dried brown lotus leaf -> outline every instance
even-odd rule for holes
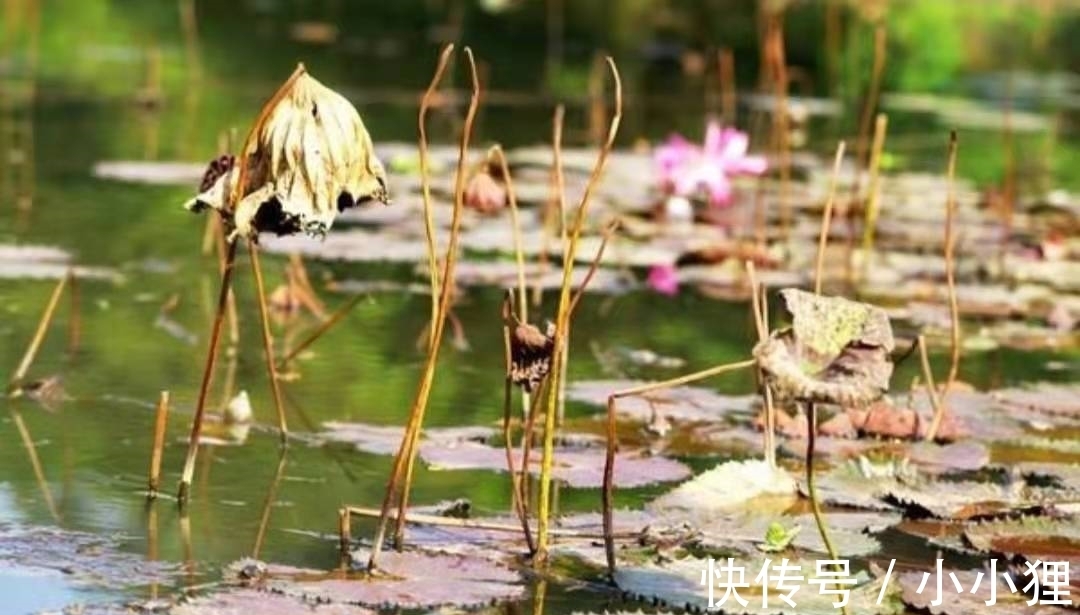
[[[754,348],[754,355],[763,369],[778,398],[808,402],[841,404],[850,407],[864,406],[880,398],[888,389],[893,367],[889,356],[895,345],[888,315],[879,308],[837,297],[823,297],[796,289],[784,289],[780,294],[793,320],[791,327],[774,332]]]
[[[386,176],[383,166],[374,154],[372,141],[357,111],[344,97],[317,81],[301,66],[264,111],[243,154],[246,161],[242,196],[234,208],[230,206],[230,197],[241,174],[235,170],[222,173],[197,196],[185,205],[195,211],[208,207],[219,210],[229,217],[235,227],[234,235],[250,237],[262,232],[292,234],[302,231],[313,236],[325,235],[339,212],[366,200],[387,201]],[[215,161],[206,177],[213,175]]]

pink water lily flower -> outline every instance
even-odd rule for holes
[[[749,136],[733,128],[722,128],[718,122],[710,121],[707,128],[703,147],[692,144],[679,135],[672,135],[666,143],[655,150],[654,158],[663,187],[676,195],[690,197],[702,190],[707,192],[711,204],[721,206],[729,204],[732,196],[731,177],[738,175],[761,175],[768,168],[765,157],[748,155]]]
[[[647,285],[653,290],[661,294],[668,296],[673,296],[678,293],[679,285],[678,277],[676,268],[672,265],[656,265],[650,268],[647,279]]]

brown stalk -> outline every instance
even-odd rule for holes
[[[382,504],[382,510],[369,561],[369,568],[374,569],[385,538],[390,509],[395,495],[398,496],[399,518],[403,518],[408,501],[408,493],[415,461],[416,447],[435,373],[440,345],[453,288],[453,276],[460,231],[460,220],[464,202],[464,190],[468,145],[479,102],[480,90],[475,62],[471,49],[466,47],[464,51],[472,76],[472,92],[459,147],[459,156],[455,184],[455,196],[450,238],[443,269],[438,313],[433,326],[433,342],[429,350],[425,367],[402,442],[395,459]],[[400,546],[405,526],[399,521],[395,529],[396,543]],[[399,485],[403,478],[404,486],[398,494]]]
[[[258,246],[254,239],[248,239],[248,250],[253,271],[261,321],[261,328],[267,373],[272,393],[277,416],[281,441],[283,445],[287,442],[288,432],[284,405],[282,400],[274,356],[273,340],[270,325],[269,311],[267,306],[264,283],[258,250]]]
[[[825,252],[831,221],[837,183],[845,147],[845,143],[841,141],[837,147],[827,198],[825,203],[815,265],[814,290],[815,294],[821,294],[822,276]]]
[[[518,206],[515,189],[506,157],[500,145],[494,145],[488,155],[497,159],[503,178],[506,183],[508,199],[511,212],[512,236],[517,267],[518,289],[518,319],[524,323],[528,322],[528,306],[525,267],[525,261]]]
[[[178,490],[178,502],[182,505],[186,502],[193,475],[207,398],[217,356],[222,326],[230,292],[237,247],[237,242],[229,242],[226,252],[216,313],[212,323],[207,355],[193,419],[185,462]]]
[[[278,489],[283,476],[287,458],[287,452],[284,448],[280,449],[279,460],[269,488],[265,497],[253,547],[251,557],[254,559],[259,559],[261,551],[269,525],[271,514]]]
[[[74,270],[69,270],[68,275],[70,279],[69,283],[70,307],[68,326],[68,355],[75,356],[78,352],[81,346],[82,333],[81,300],[81,294],[78,279],[75,275]]]
[[[454,44],[448,44],[442,50],[432,79],[421,100],[418,117],[420,173],[425,225],[425,237],[427,245],[429,277],[431,297],[429,332],[429,351],[434,343],[434,323],[438,320],[439,308],[439,282],[438,259],[433,212],[430,189],[428,142],[426,128],[427,115],[445,73],[454,48]]]
[[[565,111],[564,105],[558,104],[555,108],[553,115],[552,145],[553,151],[552,174],[552,197],[546,204],[541,232],[542,236],[540,258],[541,270],[546,272],[550,257],[549,252],[553,224],[558,229],[561,235],[565,235],[565,183],[561,159],[562,136]],[[534,288],[533,301],[534,305],[539,306],[542,300],[543,289],[539,281]]]
[[[782,15],[778,14],[770,18],[769,24],[775,105],[773,118],[774,140],[780,163],[780,208],[781,236],[785,241],[789,234],[792,214],[790,200],[790,142],[789,115],[787,99],[788,79],[784,41]]]
[[[530,555],[535,552],[535,546],[529,526],[525,503],[526,499],[523,488],[523,480],[514,467],[513,454],[512,431],[511,427],[513,382],[511,376],[512,362],[511,339],[511,327],[514,320],[513,311],[513,291],[508,291],[503,304],[503,329],[505,365],[503,412],[503,434],[507,468],[511,481],[512,506],[520,521]]]
[[[484,521],[418,513],[411,513],[403,520],[407,524],[462,528],[513,533],[519,532],[521,528],[515,525]],[[370,518],[378,518],[382,515],[380,509],[354,506],[347,506],[342,509],[346,514],[344,518],[348,519],[353,515]],[[564,529],[553,529],[553,533],[561,537],[587,539],[596,539],[602,537],[598,534]],[[637,533],[626,533],[621,536],[629,537]],[[396,512],[392,511],[391,514],[396,518]]]
[[[1004,194],[1003,229],[999,257],[1002,272],[1009,241],[1013,230],[1016,195],[1016,171],[1013,124],[1012,119],[1012,103],[1014,84],[1013,73],[1010,69],[1007,74],[1006,81],[1006,91],[1003,114],[1004,183]]]
[[[160,472],[168,414],[169,398],[169,391],[162,391],[156,408],[155,415],[152,450],[148,478],[148,488],[147,499],[152,500],[157,498],[160,486]]]
[[[348,554],[352,541],[351,534],[351,514],[348,507],[344,507],[338,510],[339,538],[339,546],[340,552],[343,558]]]
[[[650,383],[618,391],[608,396],[607,404],[607,441],[602,493],[603,524],[605,547],[609,574],[613,575],[616,567],[613,525],[613,484],[615,455],[618,445],[616,425],[615,404],[616,400],[657,390],[671,388],[729,372],[757,366],[755,358],[713,367],[697,372],[659,382]]]
[[[62,293],[72,276],[68,274],[61,278],[57,283],[43,312],[34,335],[17,368],[9,380],[8,394],[13,396],[17,396],[21,384],[35,359],[54,316]]]
[[[298,356],[326,333],[345,317],[364,297],[363,295],[356,295],[343,305],[330,316],[320,323],[309,335],[296,345],[282,358],[277,363],[279,369],[281,369]]]
[[[529,471],[536,419],[540,406],[540,401],[550,386],[551,379],[550,375],[537,388],[531,400],[522,436],[521,447],[522,451],[521,458],[521,501],[525,519],[530,517],[529,507],[531,494],[530,481],[531,475]]]
[[[923,376],[926,382],[927,395],[933,409],[934,413],[931,423],[927,430],[925,439],[931,443],[935,440],[945,413],[945,404],[936,386],[929,360],[924,335],[919,335],[916,342],[920,355],[920,360]]]
[[[955,218],[956,214],[955,175],[958,142],[957,134],[954,129],[950,134],[948,150],[945,245],[945,255],[946,273],[951,321],[951,343],[950,366],[944,389],[943,395],[947,396],[952,385],[956,382],[958,375],[961,351],[960,336],[960,320],[955,278]]]
[[[621,79],[613,58],[608,57],[607,62],[613,77],[615,94],[615,106],[607,138],[601,149],[579,204],[569,238],[564,244],[563,263],[563,274],[556,323],[550,385],[545,421],[544,438],[540,477],[538,522],[537,563],[546,562],[551,508],[551,476],[553,464],[557,411],[561,394],[564,389],[564,368],[571,325],[570,317],[572,272],[578,245],[592,193],[602,176],[607,159],[614,145],[622,115],[623,104]],[[556,172],[561,176],[561,168]]]
[[[579,287],[573,296],[569,309],[569,319],[572,319],[573,315],[589,284],[593,278],[603,257],[603,255],[611,238],[618,229],[621,223],[618,219],[610,221],[602,233],[601,242],[596,255],[592,261]]]
[[[857,140],[856,154],[860,169],[866,167],[866,143],[870,131],[875,109],[877,108],[883,71],[886,58],[886,42],[887,38],[885,26],[880,24],[875,27],[874,38],[874,52],[871,77],[867,96],[860,114],[859,129]]]
[[[771,467],[776,467],[775,451],[776,447],[776,414],[772,400],[771,389],[765,381],[763,372],[758,368],[757,373],[757,381],[761,387],[764,404],[765,417],[764,442],[764,458]],[[765,292],[757,279],[755,264],[749,260],[744,263],[751,286],[751,307],[759,344],[764,342],[769,335],[766,321],[765,308],[762,294]]]

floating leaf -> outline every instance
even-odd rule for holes
[[[94,177],[111,180],[138,183],[162,185],[189,185],[198,181],[203,176],[205,169],[205,163],[147,161],[122,161],[100,161],[94,164],[91,172]]]
[[[375,615],[376,611],[358,606],[343,604],[321,604],[311,601],[270,591],[247,588],[236,588],[189,600],[169,611],[170,615],[247,615],[256,613],[260,615]]]
[[[710,551],[736,550],[748,553],[755,549],[767,552],[782,552],[789,546],[802,550],[823,554],[828,553],[818,531],[804,531],[815,526],[813,515],[807,514],[790,516],[766,511],[755,510],[736,514],[720,514],[703,522],[697,529],[701,532],[701,545]],[[868,535],[867,531],[878,531],[900,522],[900,515],[881,513],[843,513],[829,513],[828,518],[831,540],[838,555],[846,557],[858,557],[878,552],[882,546],[877,540]],[[777,533],[775,526],[779,527],[779,535],[770,543],[770,532]]]
[[[754,353],[778,397],[810,402],[836,403],[846,406],[861,406],[873,402],[887,392],[893,367],[889,357],[894,345],[891,327],[886,313],[879,308],[836,297],[822,297],[796,289],[785,289],[780,293],[794,322],[790,328],[774,332],[754,349]]]
[[[651,392],[638,396],[623,398],[616,405],[616,414],[641,422],[649,422],[654,412],[662,413],[668,420],[689,422],[704,421],[716,422],[729,413],[749,415],[758,396],[733,396],[723,395],[709,389],[698,387],[681,386]],[[620,390],[640,385],[643,381],[627,380],[574,381],[567,388],[567,396],[569,400],[605,407],[608,396]]]
[[[719,512],[734,510],[761,496],[774,496],[788,503],[792,502],[796,494],[796,481],[786,470],[772,466],[759,460],[725,462],[695,477],[656,499],[647,506],[648,510],[660,516],[677,515],[698,524]]]
[[[1006,407],[1026,410],[1058,416],[1067,416],[1071,418],[1080,419],[1080,386],[1072,386],[1041,383],[1027,388],[998,390],[992,393],[993,398]]]

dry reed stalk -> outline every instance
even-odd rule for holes
[[[877,107],[880,94],[881,81],[886,57],[886,50],[887,35],[884,25],[880,24],[875,27],[874,38],[874,52],[871,77],[867,96],[860,114],[856,151],[857,160],[860,170],[866,166],[866,143],[874,116],[874,112]],[[856,190],[855,199],[858,196]]]
[[[518,205],[516,194],[508,163],[503,149],[498,145],[494,145],[488,155],[497,159],[503,178],[506,183],[508,200],[510,206],[512,230],[512,237],[517,268],[518,295],[518,319],[524,323],[528,322],[528,304],[524,254]]]
[[[927,430],[925,439],[932,443],[936,438],[945,413],[945,404],[936,386],[929,360],[925,339],[923,335],[919,335],[916,342],[920,353],[920,361],[923,377],[926,381],[927,395],[934,412],[930,425]]]
[[[430,314],[430,323],[434,323],[438,319],[439,301],[439,281],[438,258],[430,186],[428,144],[426,128],[426,121],[433,99],[437,96],[439,86],[442,81],[454,48],[454,44],[448,44],[441,51],[432,80],[421,99],[418,117],[420,174],[424,215],[426,245],[428,258],[429,280],[431,297]],[[434,342],[434,327],[429,324],[429,351]]]
[[[837,183],[845,148],[845,144],[842,140],[837,147],[827,198],[825,203],[815,265],[814,290],[815,294],[821,293],[824,258],[831,221]]]
[[[958,143],[957,134],[954,129],[950,134],[948,149],[945,241],[944,253],[951,322],[951,341],[950,366],[943,393],[945,397],[958,377],[961,349],[960,340],[961,336],[959,311],[955,278],[955,219],[956,213],[955,178]]]
[[[770,388],[764,380],[764,376],[760,369],[757,372],[757,379],[762,391],[765,415],[764,444],[764,460],[772,467],[776,467],[775,451],[776,447],[776,415]],[[751,309],[759,344],[764,342],[769,334],[766,322],[765,307],[762,295],[765,291],[760,285],[756,275],[756,269],[752,260],[745,261],[745,266],[751,287]]]
[[[394,495],[398,495],[399,519],[403,519],[407,505],[418,440],[437,365],[438,354],[453,291],[453,276],[460,231],[461,213],[463,206],[468,145],[478,107],[480,91],[476,66],[471,49],[465,46],[464,52],[470,69],[472,81],[472,92],[459,147],[459,156],[455,184],[455,197],[450,237],[443,269],[437,317],[432,327],[433,339],[402,443],[396,455],[381,509],[382,513],[377,528],[368,565],[372,570],[382,549]],[[398,521],[395,530],[395,542],[400,546],[404,530],[403,521]],[[405,483],[398,493],[403,478]]]
[[[160,472],[168,414],[169,398],[169,391],[162,391],[155,411],[155,417],[152,448],[148,477],[148,488],[147,499],[152,500],[157,498],[160,486]]]
[[[790,199],[790,184],[791,166],[789,116],[787,96],[789,82],[787,70],[783,31],[783,22],[782,15],[775,15],[769,19],[769,38],[771,42],[771,54],[775,103],[773,122],[774,130],[774,142],[780,163],[780,194],[779,198],[781,231],[781,238],[786,241],[789,235],[792,215]]]
[[[755,358],[717,366],[693,373],[659,382],[651,383],[617,391],[607,397],[607,434],[606,455],[602,491],[603,522],[605,549],[609,574],[614,574],[616,563],[615,559],[613,521],[613,486],[615,454],[618,446],[615,413],[615,402],[619,399],[668,388],[679,386],[725,373],[757,366]]]
[[[550,387],[548,394],[539,490],[538,533],[536,562],[542,563],[546,562],[549,533],[551,502],[551,476],[553,464],[556,418],[563,385],[567,346],[571,323],[570,318],[572,272],[578,245],[592,193],[602,176],[607,159],[614,145],[622,115],[623,106],[621,78],[613,59],[608,57],[607,62],[613,78],[615,93],[615,106],[606,141],[601,148],[597,160],[584,190],[568,240],[564,243],[563,262],[563,274],[556,323]],[[556,171],[561,177],[561,168]]]
[[[18,396],[19,388],[37,355],[53,319],[63,291],[73,276],[70,272],[58,281],[43,312],[34,335],[19,364],[9,381],[8,395]]]
[[[269,311],[266,302],[266,297],[264,283],[257,244],[254,239],[248,239],[248,250],[255,282],[255,288],[257,296],[261,323],[261,329],[265,358],[266,368],[277,416],[281,441],[283,445],[287,442],[288,432],[285,410],[281,394],[274,356],[273,339],[270,327]]]
[[[205,410],[206,401],[218,353],[222,326],[230,292],[237,247],[237,242],[229,242],[226,253],[225,265],[222,276],[216,313],[211,326],[211,331],[207,354],[190,434],[188,448],[177,495],[178,501],[182,505],[186,502],[195,467],[196,458]]]
[[[550,258],[549,251],[553,224],[557,227],[561,236],[565,239],[565,227],[564,223],[565,209],[565,183],[561,159],[561,147],[565,110],[564,105],[560,104],[555,107],[553,114],[552,142],[553,156],[551,178],[551,184],[552,196],[545,206],[541,228],[540,270],[546,272]],[[533,306],[540,306],[542,302],[543,289],[538,280],[533,293]]]

